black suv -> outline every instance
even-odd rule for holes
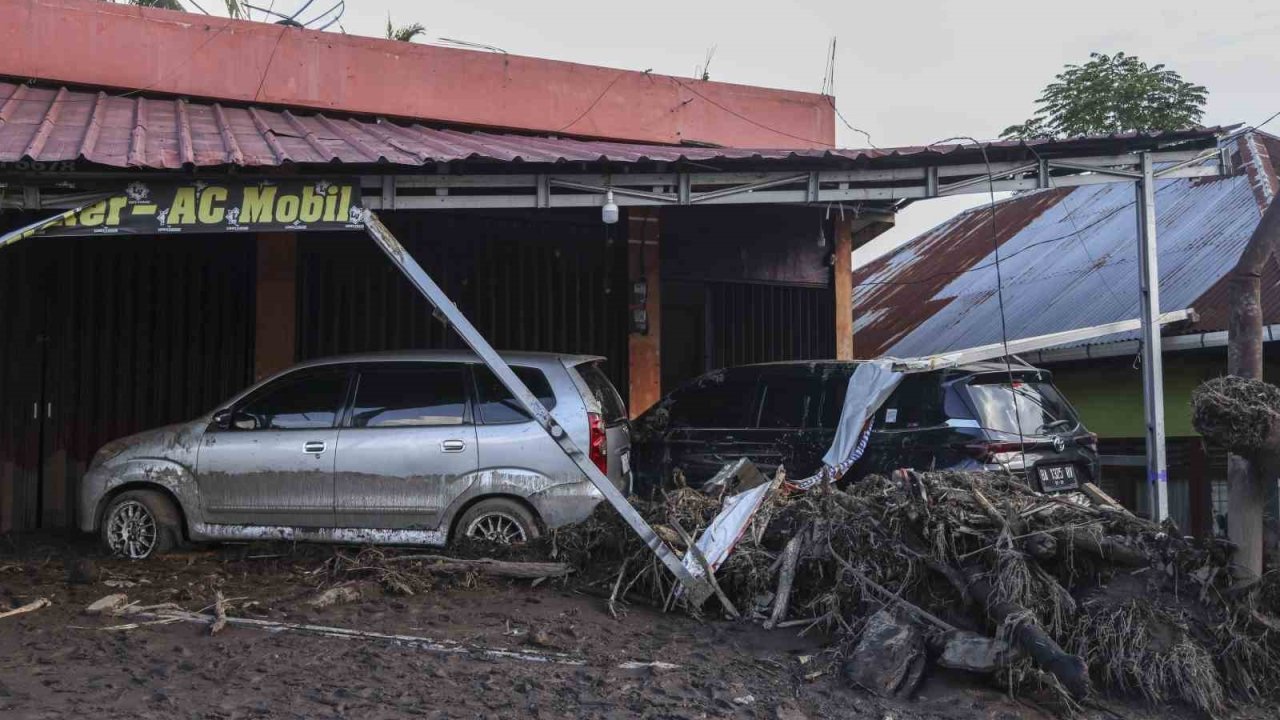
[[[1019,362],[1009,367],[1002,360],[908,375],[875,415],[866,451],[843,478],[846,482],[904,467],[917,469],[1030,470],[1030,483],[1047,492],[1075,489],[1083,482],[1098,482],[1100,469],[1096,436],[1085,429],[1071,406],[1051,382],[1051,373]],[[699,487],[727,462],[746,456],[768,473],[783,464],[792,480],[817,473],[837,427],[854,362],[816,361],[744,366],[708,373],[678,388],[635,421],[632,454],[637,492],[647,496],[670,483],[677,468],[691,487]]]

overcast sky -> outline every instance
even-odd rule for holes
[[[549,0],[347,0],[342,26],[350,34],[384,36],[388,13],[396,25],[420,22],[428,28],[420,42],[448,38],[494,45],[511,53],[691,77],[714,45],[709,71],[713,80],[817,92],[822,85],[830,37],[838,38],[834,94],[842,114],[880,146],[925,144],[954,136],[994,139],[1003,128],[1030,117],[1040,91],[1065,64],[1087,62],[1090,51],[1131,53],[1150,63],[1162,63],[1210,89],[1205,124],[1259,123],[1280,108],[1280,82],[1275,78],[1280,49],[1280,3],[1221,0],[1211,3],[1168,0],[1162,3],[1084,0],[1051,3],[974,0],[963,2],[852,2],[845,0],[746,2],[742,0],[648,0],[638,3]],[[897,227],[854,256],[857,262],[920,233],[983,198],[975,196],[919,202],[900,215]],[[866,138],[840,124],[836,138],[843,147],[866,147]],[[276,11],[301,8],[306,0],[275,0]],[[337,0],[316,0],[303,19]],[[199,0],[210,10],[219,0]],[[1267,129],[1280,130],[1280,118]]]

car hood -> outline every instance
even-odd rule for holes
[[[204,419],[154,428],[109,442],[100,449],[96,457],[101,460],[97,464],[118,460],[126,460],[141,457],[158,457],[172,460],[187,465],[193,465],[197,448],[206,423]]]

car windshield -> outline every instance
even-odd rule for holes
[[[976,382],[970,386],[970,394],[980,421],[986,430],[1013,436],[1039,436],[1073,430],[1078,427],[1079,422],[1070,406],[1052,384],[1045,382],[1028,382],[1015,379],[1011,382]]]

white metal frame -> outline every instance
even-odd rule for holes
[[[730,172],[495,174],[378,175],[361,177],[364,207],[375,210],[599,207],[610,190],[619,206],[678,206],[744,204],[820,204],[914,200],[967,194],[1069,187],[1118,182],[1120,178],[1141,180],[1143,157],[1162,167],[1155,176],[1161,178],[1213,177],[1229,171],[1227,153],[1217,148],[1205,151],[1162,151],[1027,162],[1003,162],[877,170],[842,170]]]

